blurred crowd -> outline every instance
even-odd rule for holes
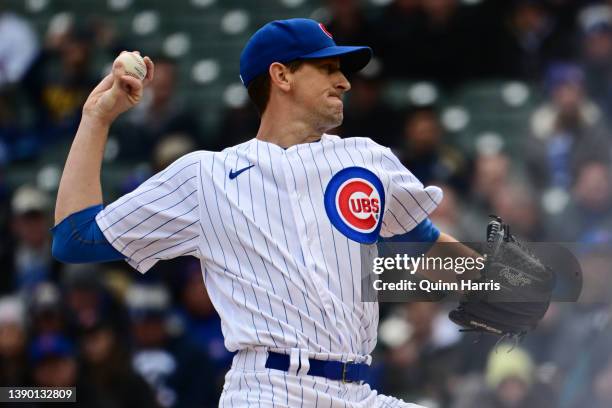
[[[353,77],[343,125],[332,133],[348,136],[367,136],[390,148],[423,183],[442,186],[446,197],[431,218],[438,227],[464,241],[482,241],[488,214],[499,214],[523,240],[572,243],[585,275],[583,292],[578,303],[553,303],[539,328],[519,345],[496,344],[497,339],[461,333],[446,317],[450,303],[381,304],[380,340],[376,349],[371,384],[379,390],[433,408],[612,407],[612,318],[610,278],[612,259],[612,1],[546,0],[393,0],[372,12],[357,0],[324,1],[328,27],[338,43],[369,44],[376,54],[374,66]],[[87,25],[51,24],[44,36],[37,35],[27,20],[0,2],[0,334],[0,385],[77,386],[79,402],[88,407],[187,407],[216,406],[225,374],[233,356],[224,348],[220,322],[206,292],[197,260],[188,257],[162,263],[143,276],[121,263],[69,266],[55,261],[50,254],[54,187],[31,180],[19,186],[9,186],[5,178],[16,169],[36,165],[37,160],[69,142],[78,126],[82,103],[101,76],[92,69],[92,61],[139,47],[120,37],[111,20],[92,18]],[[196,149],[218,150],[254,137],[259,122],[252,106],[226,108],[217,130],[205,132],[193,106],[186,104],[176,85],[181,62],[160,54],[155,57],[156,77],[140,105],[123,116],[112,129],[113,142],[121,146],[111,160],[134,167],[107,190],[123,195],[180,156]],[[526,134],[515,135],[516,152],[496,138],[467,151],[444,126],[437,104],[422,104],[396,110],[384,97],[385,86],[394,80],[429,81],[448,91],[486,79],[519,80],[538,90],[540,102],[529,115]]]

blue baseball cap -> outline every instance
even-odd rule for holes
[[[275,62],[285,63],[300,59],[313,59],[331,57],[340,57],[341,68],[343,72],[354,72],[360,70],[368,63],[372,56],[372,49],[366,46],[337,46],[332,37],[323,24],[310,19],[296,18],[297,19],[279,20],[268,23],[254,33],[245,46],[240,57],[240,77],[245,87],[254,79],[261,74],[268,71],[270,65]]]

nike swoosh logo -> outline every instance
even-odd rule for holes
[[[231,179],[235,179],[237,176],[255,166],[256,165],[251,165],[249,166],[236,171],[230,170],[229,174],[229,178]]]

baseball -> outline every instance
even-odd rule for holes
[[[125,74],[132,76],[142,81],[146,77],[147,71],[146,65],[143,58],[139,54],[132,52],[123,52],[114,60],[121,62],[125,71]]]

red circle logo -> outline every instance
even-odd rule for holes
[[[380,196],[376,188],[369,182],[363,179],[352,178],[342,183],[337,192],[335,201],[338,212],[343,221],[353,228],[361,232],[366,233],[373,231],[377,226],[380,218],[381,204]]]

